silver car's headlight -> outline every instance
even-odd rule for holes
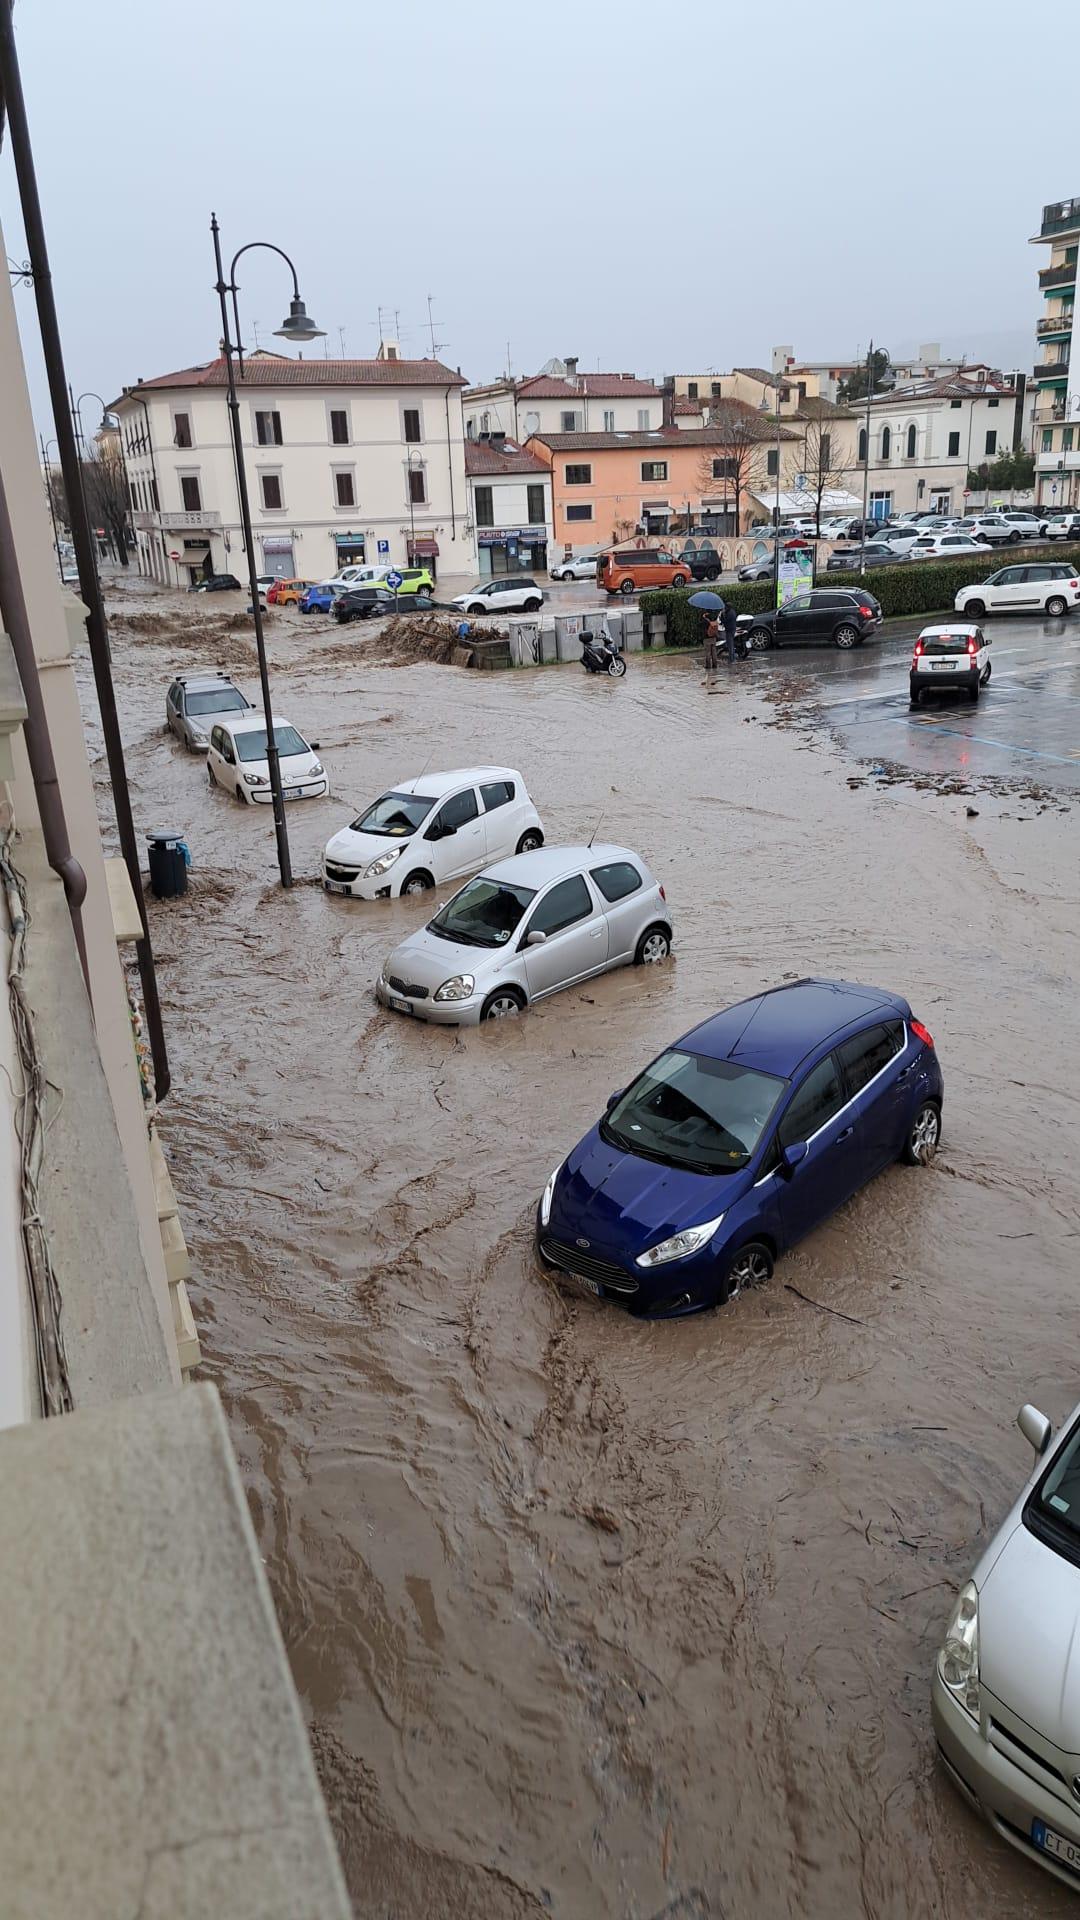
[[[645,1251],[636,1258],[636,1264],[647,1269],[684,1257],[700,1250],[713,1236],[725,1217],[722,1213],[713,1219],[700,1225],[680,1231]]]
[[[379,857],[367,866],[364,871],[365,877],[376,877],[386,872],[400,856],[403,850],[402,846],[397,846]]]
[[[202,748],[208,748],[209,744],[209,739],[208,735],[193,727],[191,728],[191,739],[194,746]]]
[[[541,1225],[546,1227],[549,1223],[555,1184],[563,1163],[559,1163],[551,1174],[543,1193],[540,1205],[540,1215]]]
[[[381,980],[385,983],[389,980],[391,969],[391,957],[388,957],[383,965],[381,973]]]
[[[979,1651],[978,1646],[978,1592],[973,1582],[967,1581],[958,1595],[938,1658],[938,1670],[943,1683],[968,1713],[978,1720],[980,1709]]]
[[[454,976],[443,983],[433,996],[434,1001],[443,1003],[463,1001],[471,997],[475,989],[475,980],[473,975],[465,973]]]

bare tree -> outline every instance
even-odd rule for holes
[[[826,492],[839,486],[845,477],[847,470],[840,462],[841,440],[835,421],[831,424],[827,416],[810,421],[806,426],[803,445],[803,470],[805,474],[806,490],[813,498],[815,528],[819,536],[823,499]]]
[[[128,566],[127,534],[129,505],[128,488],[121,449],[117,437],[107,436],[94,443],[93,454],[82,463],[83,484],[88,513],[93,524],[103,526],[123,565]]]
[[[715,496],[718,489],[729,490],[734,500],[736,537],[741,533],[742,501],[756,485],[762,465],[762,447],[768,433],[751,408],[735,400],[720,400],[711,409],[710,430],[719,435],[719,444],[703,446],[697,477],[700,497]]]

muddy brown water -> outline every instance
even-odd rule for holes
[[[620,685],[566,670],[515,676],[351,662],[329,626],[274,628],[276,707],[319,742],[337,797],[289,811],[298,887],[276,889],[271,817],[207,792],[202,767],[161,732],[163,692],[180,659],[214,664],[215,635],[115,634],[115,664],[138,820],[185,828],[196,864],[190,894],[152,909],[174,1078],[164,1132],[198,1276],[192,1290],[208,1372],[220,1385],[358,1915],[466,1920],[705,1920],[705,1916],[1058,1916],[1077,1910],[1067,1891],[1017,1858],[969,1814],[936,1769],[928,1708],[930,1667],[954,1593],[1028,1471],[1030,1456],[1012,1421],[1029,1396],[1059,1420],[1078,1396],[1076,1361],[1076,819],[986,797],[971,820],[960,797],[846,785],[854,766],[831,743],[777,729],[751,678],[709,693],[691,662],[634,662]],[[945,1146],[933,1170],[892,1169],[781,1263],[771,1284],[730,1309],[678,1323],[647,1325],[552,1286],[531,1257],[532,1210],[549,1171],[637,1066],[716,1006],[808,972],[879,982],[905,993],[935,1034],[946,1077]],[[433,1031],[380,1012],[371,988],[386,951],[418,918],[416,902],[363,905],[326,898],[315,884],[320,847],[356,804],[430,760],[435,767],[494,760],[522,769],[553,839],[601,834],[639,849],[664,880],[676,920],[677,956],[665,969],[614,973],[490,1031]]]

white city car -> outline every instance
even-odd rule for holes
[[[369,900],[422,893],[442,883],[457,880],[490,862],[543,846],[543,826],[519,772],[503,767],[476,767],[423,775],[398,783],[328,841],[322,865],[326,891]]]
[[[395,1011],[439,1024],[462,1025],[517,1015],[530,1003],[606,970],[630,964],[653,964],[668,958],[673,927],[663,890],[636,854],[619,846],[548,847],[495,864],[468,882],[425,926],[399,945],[388,957],[376,986],[379,1002]]]
[[[952,1781],[1006,1842],[1054,1874],[1075,1892],[1080,1890],[1080,1694],[1077,1687],[1077,1632],[1080,1621],[1080,1406],[1055,1442],[1049,1420],[1031,1405],[1023,1407],[1017,1424],[1036,1452],[1035,1471],[958,1594],[935,1665],[932,1687],[932,1716],[939,1749]]]
[[[453,599],[452,604],[463,612],[472,614],[523,611],[539,611],[546,596],[535,580],[528,576],[496,576]]]
[[[1080,577],[1074,569],[1062,562],[1041,562],[1029,565],[1018,564],[999,569],[982,582],[960,589],[954,600],[955,610],[978,620],[987,612],[1009,611],[1046,614],[1053,618],[1061,617],[1080,603]]]
[[[272,802],[267,746],[267,731],[263,718],[252,710],[248,715],[214,725],[211,731],[207,765],[209,785],[219,786],[246,803]],[[286,800],[320,797],[329,792],[329,782],[317,754],[318,742],[309,744],[287,721],[274,714],[273,721],[283,793]]]
[[[911,560],[935,558],[972,558],[988,550],[989,542],[963,533],[945,532],[920,536],[908,549]]]

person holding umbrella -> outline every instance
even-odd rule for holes
[[[714,671],[718,665],[718,644],[721,625],[721,617],[725,611],[725,603],[721,595],[703,589],[689,597],[688,604],[701,611],[705,618],[705,671]]]
[[[729,664],[734,665],[739,657],[736,644],[738,617],[736,610],[731,603],[725,603],[722,613],[719,617],[726,637]]]

